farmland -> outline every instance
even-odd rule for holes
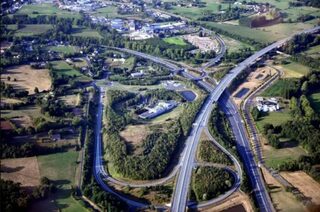
[[[74,46],[61,46],[57,45],[59,46],[53,46],[49,48],[48,49],[52,51],[59,52],[57,53],[69,54],[73,54],[77,52],[79,52],[79,51],[78,47]]]
[[[33,94],[36,87],[38,88],[40,92],[50,90],[51,86],[51,78],[48,69],[34,69],[29,65],[24,65],[20,66],[15,66],[8,69],[2,74],[1,75],[1,81],[3,81],[7,84],[11,84],[15,89],[20,89],[25,90],[29,92],[29,94]]]

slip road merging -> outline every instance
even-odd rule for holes
[[[254,63],[259,58],[270,51],[283,45],[295,35],[300,34],[317,32],[320,28],[320,26],[314,28],[302,31],[272,44],[257,52],[239,64],[226,75],[214,89],[205,103],[199,112],[200,113],[192,127],[191,134],[187,140],[187,146],[183,156],[183,161],[181,169],[179,173],[174,193],[171,209],[174,212],[182,212],[186,210],[187,195],[188,193],[190,181],[195,155],[196,148],[199,142],[200,134],[203,126],[207,125],[209,115],[212,109],[212,104],[218,101],[221,95],[237,76],[242,71]],[[250,156],[251,152],[250,148],[245,148],[244,150],[240,150],[247,157],[244,162],[246,167],[255,175],[249,177],[253,180],[254,187],[260,188],[255,193],[257,197],[259,207],[261,211],[274,211],[272,204],[266,196],[266,190],[263,182],[257,168],[255,168],[255,163],[254,158]],[[238,129],[234,129],[239,131],[244,143],[245,135],[241,133],[239,126]],[[236,130],[235,134],[238,134]]]

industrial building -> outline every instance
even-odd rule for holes
[[[176,101],[172,100],[170,101],[160,101],[155,105],[152,107],[147,107],[145,108],[147,111],[139,115],[140,118],[145,119],[151,119],[156,117],[171,110],[177,106],[178,105]]]

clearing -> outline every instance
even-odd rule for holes
[[[320,113],[320,92],[316,93],[315,93],[310,96],[311,106],[312,104],[313,109],[319,113]]]
[[[311,198],[311,201],[315,204],[320,204],[320,184],[303,171],[297,171],[293,172],[282,172],[281,174],[284,178],[301,192],[307,197]]]
[[[90,29],[84,28],[76,28],[74,29],[73,30],[72,35],[75,36],[82,37],[97,38],[99,39],[103,38],[98,31]]]
[[[67,45],[69,46],[59,45],[57,46],[53,46],[49,47],[49,50],[54,51],[59,53],[68,54],[73,54],[79,52],[79,48],[75,46]]]
[[[228,51],[228,53],[236,52],[240,49],[247,48],[251,48],[252,50],[252,46],[249,45],[240,41],[234,39],[223,35],[220,35],[221,37],[224,41],[227,47]]]
[[[41,207],[41,205],[52,205],[52,199],[54,202],[55,206],[61,209],[69,211],[86,211],[76,200],[71,197],[71,186],[73,186],[75,182],[75,175],[78,165],[77,161],[79,152],[73,151],[67,151],[69,152],[58,153],[40,156],[38,156],[38,160],[40,172],[41,177],[47,176],[51,181],[52,179],[58,190],[48,198],[44,200],[35,203],[34,208],[38,208],[37,206]]]
[[[33,94],[34,92],[35,87],[37,87],[41,93],[41,91],[46,91],[50,90],[52,82],[51,83],[51,78],[48,69],[34,69],[29,65],[22,65],[20,66],[15,66],[8,69],[5,72],[1,74],[1,81],[3,81],[7,84],[11,84],[15,89],[20,89],[25,90],[29,92],[29,94]],[[10,81],[9,82],[8,77],[10,77]]]
[[[271,198],[276,210],[279,211],[291,211],[296,212],[301,211],[305,211],[305,208],[301,202],[297,200],[295,196],[290,192],[287,192],[283,186],[272,176],[267,172],[265,168],[261,168],[262,171],[264,179],[269,189],[269,194]]]
[[[25,188],[32,188],[38,186],[40,183],[40,175],[37,158],[35,157],[26,157],[26,158],[4,159],[1,160],[1,178],[5,180],[10,180],[12,181],[21,183],[21,186]]]
[[[178,37],[171,37],[167,38],[162,39],[167,43],[181,46],[185,46],[188,44],[182,39],[184,38]]]
[[[291,117],[289,109],[281,109],[281,110],[273,112],[270,112],[263,116],[258,119],[258,121],[256,121],[257,127],[260,132],[262,132],[263,126],[268,123],[273,125],[276,126],[280,125],[290,120],[293,117]]]
[[[139,147],[142,142],[147,136],[149,134],[149,130],[147,125],[143,125],[128,125],[124,130],[120,132],[120,136],[124,139],[128,145],[134,149],[132,150],[138,150],[135,148]]]

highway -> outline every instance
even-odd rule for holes
[[[256,60],[268,52],[281,46],[297,34],[308,33],[312,33],[319,30],[320,26],[306,30],[274,43],[257,52],[239,64],[227,74],[225,76],[213,90],[201,109],[191,131],[191,134],[186,142],[187,146],[183,156],[183,163],[177,179],[171,210],[175,212],[181,212],[186,210],[187,197],[192,173],[193,164],[195,156],[195,153],[203,126],[207,125],[208,119],[214,102],[218,102],[220,96],[224,93],[226,89],[238,75],[242,71],[251,65],[255,63]],[[240,149],[241,155],[244,155],[244,162],[246,167],[250,172],[250,177],[254,188],[256,188],[255,193],[261,211],[272,211],[274,210],[266,191],[263,181],[257,168],[251,152],[249,143],[244,133],[240,115],[239,117],[237,111],[229,102],[229,110],[233,111],[236,118],[232,123],[234,134],[241,143]]]

